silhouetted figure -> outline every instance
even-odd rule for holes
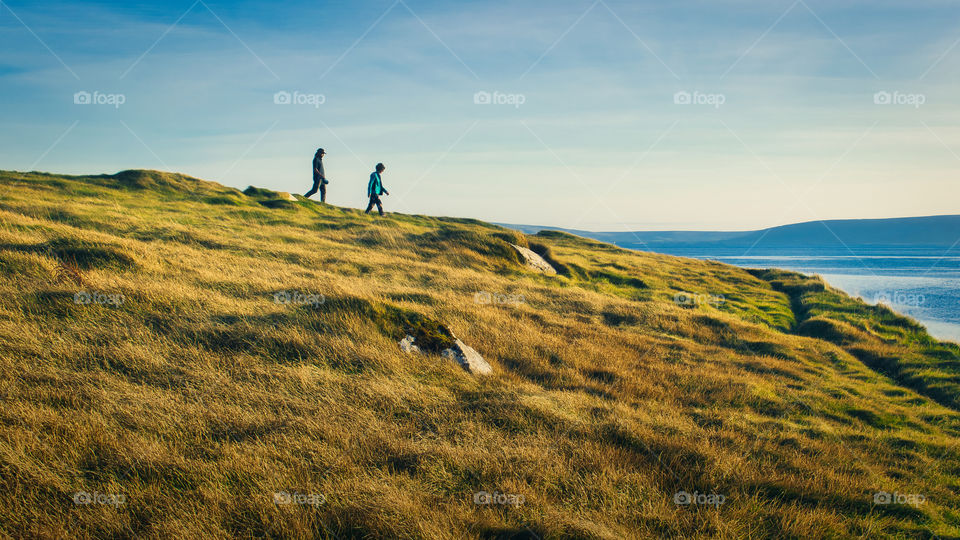
[[[384,214],[381,201],[379,195],[384,194],[389,195],[389,193],[382,185],[381,173],[385,170],[385,166],[381,163],[377,163],[375,172],[371,173],[368,185],[368,195],[370,199],[367,207],[365,213],[369,213],[375,204],[380,215],[383,216]]]
[[[321,202],[325,203],[326,186],[329,182],[325,177],[322,159],[325,154],[324,149],[318,148],[313,160],[313,185],[310,191],[305,194],[305,197],[308,198],[319,191],[321,198]]]

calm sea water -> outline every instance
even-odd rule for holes
[[[713,260],[748,268],[779,268],[822,276],[831,285],[870,303],[883,302],[896,311],[913,318],[925,325],[930,333],[939,339],[960,342],[960,246],[949,251],[944,247],[936,248],[872,247],[847,249],[821,248],[799,249],[780,249],[762,248],[748,251],[744,248],[658,248],[653,251],[674,255]]]

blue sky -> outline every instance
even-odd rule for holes
[[[387,210],[598,230],[695,229],[749,229],[807,220],[958,213],[960,18],[960,4],[944,1],[621,2],[617,1],[428,2],[417,0],[358,2],[44,2],[2,1],[0,16],[0,168],[83,174],[143,168],[177,171],[241,188],[252,185],[302,193],[310,187],[310,158],[318,145],[327,149],[328,201],[341,206],[363,206],[366,179],[375,162],[386,162]],[[108,101],[121,94],[123,104],[75,104],[74,93],[86,91]],[[288,92],[322,104],[276,104],[275,93]],[[484,103],[484,92],[505,103]]]

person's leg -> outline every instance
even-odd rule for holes
[[[319,186],[319,190],[321,198],[321,203],[325,203],[326,186],[324,185]]]
[[[315,177],[311,190],[304,195],[307,199],[318,191],[319,184],[319,180]]]
[[[380,216],[384,216],[384,212],[382,207],[382,203],[379,197],[377,197],[376,200],[376,205]]]
[[[365,213],[369,213],[373,207],[375,203],[376,196],[371,196],[370,199],[369,203],[365,211]]]

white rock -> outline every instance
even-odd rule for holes
[[[456,339],[453,347],[444,350],[441,354],[444,357],[455,361],[470,373],[477,374],[488,374],[492,373],[492,368],[488,362],[475,350],[458,339]]]
[[[540,255],[529,249],[511,243],[510,245],[516,249],[521,255],[525,259],[527,267],[545,274],[554,275],[558,272],[544,259]]]
[[[415,337],[408,334],[406,337],[399,341],[399,345],[402,350],[407,353],[419,353],[420,351],[419,347],[413,344]]]

